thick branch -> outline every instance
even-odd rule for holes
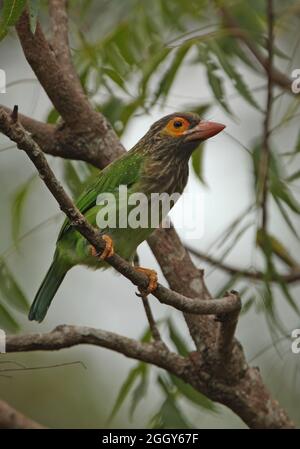
[[[181,374],[188,364],[188,360],[176,354],[171,352],[163,345],[157,342],[151,343],[144,343],[110,332],[87,327],[64,325],[60,325],[51,332],[43,334],[13,335],[7,337],[6,344],[6,352],[22,352],[42,350],[57,350],[66,348],[81,344],[89,344],[98,346],[115,351],[129,357],[159,366],[175,374]]]
[[[55,54],[51,49],[42,31],[40,24],[38,22],[35,34],[33,35],[30,30],[28,13],[24,12],[16,27],[25,56],[55,107],[65,120],[70,126],[74,125],[80,121],[83,126],[89,126],[88,119],[96,114],[92,109],[82,90],[68,79],[69,72],[57,62]]]
[[[43,429],[43,426],[27,417],[12,407],[4,401],[0,400],[0,429]]]
[[[94,111],[83,91],[83,90],[70,62],[67,64],[59,63],[55,53],[51,48],[46,39],[38,22],[35,34],[31,33],[27,11],[21,17],[16,27],[23,50],[27,60],[53,104],[66,124],[58,128],[55,137],[55,145],[50,148],[55,148],[58,156],[63,147],[65,156],[73,150],[75,158],[82,159],[85,151],[85,159],[99,167],[103,167],[125,151],[111,127],[102,115]],[[49,144],[44,147],[49,149]],[[81,157],[77,157],[80,152]]]

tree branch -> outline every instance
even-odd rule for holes
[[[22,352],[44,350],[57,350],[67,348],[81,344],[89,344],[109,349],[122,354],[127,357],[143,361],[158,366],[180,376],[188,365],[190,361],[170,351],[164,346],[156,342],[150,343],[144,343],[110,332],[92,328],[86,327],[66,325],[60,325],[51,332],[42,334],[12,335],[8,336],[6,342],[6,352]]]
[[[226,272],[231,275],[238,275],[244,278],[256,281],[261,281],[265,279],[265,273],[261,271],[253,270],[255,271],[245,270],[241,269],[232,265],[224,263],[204,253],[199,250],[196,250],[189,245],[185,245],[185,248],[194,256],[208,263],[213,266]],[[272,282],[283,282],[288,284],[300,281],[300,271],[294,270],[289,273],[283,274],[277,274],[276,277],[272,278]]]

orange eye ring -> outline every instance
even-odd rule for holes
[[[165,128],[165,132],[170,135],[176,137],[178,137],[182,135],[190,126],[190,124],[188,120],[182,117],[173,117],[168,123]]]

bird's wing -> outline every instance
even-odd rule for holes
[[[143,155],[135,152],[129,152],[106,167],[92,184],[87,187],[79,197],[75,204],[81,213],[85,214],[90,209],[96,205],[97,198],[100,193],[109,192],[114,193],[116,188],[121,185],[125,185],[129,188],[138,180],[143,160]],[[71,226],[69,220],[66,219],[59,234],[58,239],[59,240]]]

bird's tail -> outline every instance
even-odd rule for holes
[[[34,320],[40,322],[45,318],[46,314],[54,296],[63,280],[67,272],[71,267],[70,265],[66,263],[63,259],[59,258],[59,256],[56,252],[52,263],[39,289],[31,306],[29,313],[29,320]]]

